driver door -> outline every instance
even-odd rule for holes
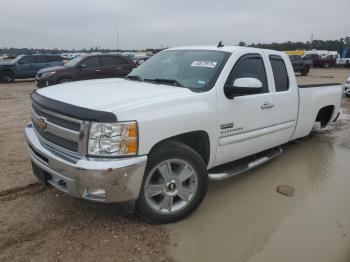
[[[221,91],[218,87],[218,118],[219,122],[218,131],[218,149],[216,159],[216,165],[227,163],[253,154],[271,148],[273,137],[273,96],[269,87],[266,71],[267,65],[263,53],[245,54],[243,53],[238,60],[234,61],[232,69],[226,81],[225,85]],[[234,82],[240,78],[254,78],[260,80],[262,84],[262,88],[255,93],[251,91],[246,94],[242,93],[238,96],[231,96],[230,93],[234,93]]]
[[[16,68],[17,76],[22,77],[32,77],[36,75],[37,71],[35,65],[34,56],[23,56],[16,64]]]

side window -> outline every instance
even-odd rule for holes
[[[101,64],[104,66],[112,66],[126,64],[125,60],[119,57],[105,56],[103,57],[101,57]]]
[[[29,64],[34,63],[34,60],[32,56],[25,56],[23,57],[18,61],[22,64]]]
[[[91,58],[87,58],[83,61],[82,62],[81,64],[86,66],[87,68],[91,67],[95,67],[99,66],[99,61],[98,57],[89,57]]]
[[[238,61],[231,72],[226,82],[225,86],[227,86],[232,87],[235,80],[239,78],[255,78],[261,81],[263,87],[259,93],[266,93],[268,92],[268,88],[265,68],[262,57],[259,55],[251,54],[253,55],[246,55],[239,59]],[[225,92],[226,96],[229,96],[226,94]]]
[[[289,90],[289,79],[287,71],[284,60],[279,56],[272,55],[271,57],[270,55],[270,61],[274,77],[275,87],[277,92],[280,92]]]
[[[48,56],[48,61],[51,62],[60,62],[64,60],[59,56]]]
[[[47,63],[48,62],[48,58],[45,56],[35,56],[34,63]]]

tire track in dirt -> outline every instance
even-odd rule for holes
[[[1,234],[8,237],[2,237],[2,241],[0,243],[0,250],[4,251],[5,249],[10,248],[14,246],[38,239],[40,239],[44,236],[53,231],[61,227],[67,223],[67,220],[53,221],[51,223],[47,223],[43,224],[41,228],[29,227],[22,228],[17,225],[7,228],[6,232]]]
[[[12,188],[7,190],[1,191],[0,192],[0,202],[3,201],[10,201],[15,200],[22,197],[39,194],[48,189],[48,187],[42,184],[38,183],[32,183],[34,184],[29,184],[25,186]]]

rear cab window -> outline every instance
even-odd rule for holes
[[[270,55],[269,58],[271,65],[274,79],[276,92],[281,92],[290,90],[289,89],[289,78],[285,63],[282,57],[277,55]]]

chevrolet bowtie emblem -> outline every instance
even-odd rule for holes
[[[46,124],[45,119],[41,118],[38,120],[38,127],[43,130],[47,128],[47,122]]]

